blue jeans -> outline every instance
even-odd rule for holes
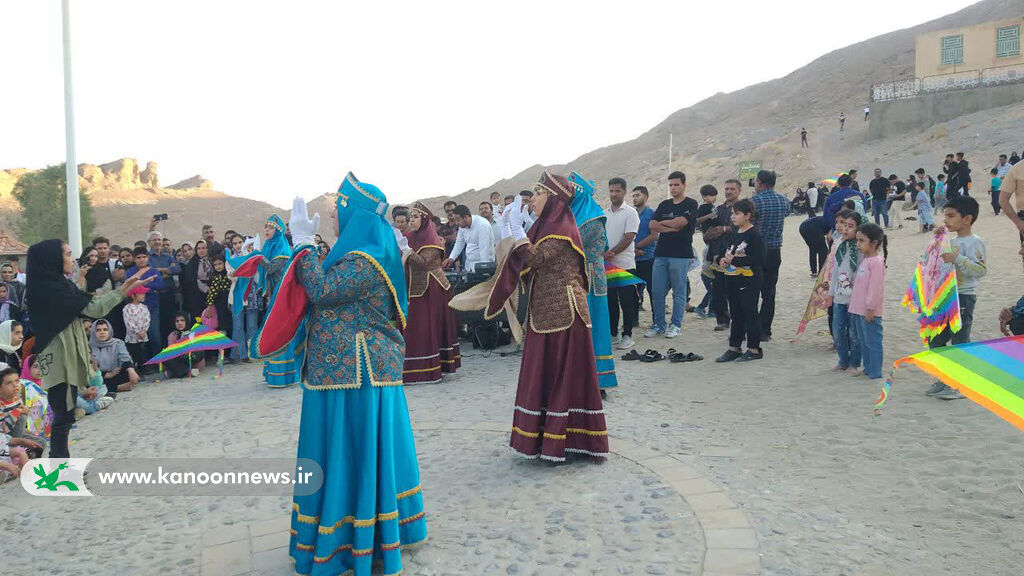
[[[861,345],[864,369],[868,377],[873,379],[882,377],[882,364],[883,326],[881,317],[875,317],[870,323],[866,321],[864,315],[850,314],[856,331],[856,335]]]
[[[671,324],[677,327],[681,327],[685,311],[687,291],[686,278],[693,258],[682,258],[656,257],[652,274],[653,292],[652,300],[653,320],[653,327],[660,330],[665,330],[666,326],[665,319],[666,314],[665,301],[670,285],[673,293],[673,302]]]
[[[872,199],[872,211],[876,225],[880,225],[880,215],[884,218],[885,226],[889,227],[889,220],[888,209],[886,200],[882,200]]]
[[[231,359],[240,360],[248,359],[248,343],[255,335],[258,325],[258,309],[254,308],[250,309],[244,308],[241,313],[233,314],[233,327],[232,331],[233,341],[238,344],[231,353]]]
[[[847,304],[833,303],[833,338],[838,358],[838,365],[842,368],[859,368],[861,364],[861,349],[856,330],[852,324]]]

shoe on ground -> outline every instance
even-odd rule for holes
[[[635,344],[630,335],[622,337],[616,347],[620,350],[626,350],[633,347]]]
[[[811,272],[810,274],[810,278],[813,279],[817,279],[818,275],[817,273]]]
[[[717,363],[723,363],[730,362],[734,361],[743,356],[743,353],[735,350],[729,349],[714,361]]]
[[[200,373],[199,369],[197,368],[192,368],[190,373],[193,378],[198,377]]]
[[[663,329],[652,326],[652,327],[647,330],[644,334],[644,338],[650,338],[659,335],[663,333]]]
[[[681,328],[674,325],[670,325],[665,333],[665,338],[674,338],[679,336],[681,332]]]
[[[618,345],[621,341],[621,337],[619,336],[613,336],[611,339],[611,344],[613,347]]]
[[[714,329],[714,331],[728,331],[730,328],[729,324],[718,324]]]
[[[951,387],[947,387],[946,389],[939,393],[934,396],[935,397],[944,400],[951,400],[962,399],[966,397],[958,390]]]
[[[109,407],[113,403],[114,399],[108,396],[104,396],[96,400],[100,410],[103,410]]]
[[[926,390],[925,394],[928,396],[934,396],[944,391],[949,388],[945,384],[940,381],[934,381],[931,387]]]
[[[76,408],[75,411],[75,420],[77,421],[82,419],[86,416],[86,412],[85,410],[80,408]]]
[[[764,357],[763,351],[759,352],[755,352],[751,350],[747,350],[742,356],[736,359],[736,362],[746,362],[750,361],[759,360]]]
[[[607,394],[606,390],[602,390],[604,389],[600,390],[600,393],[602,400],[606,400],[607,398]]]

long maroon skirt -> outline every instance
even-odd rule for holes
[[[443,290],[436,282],[431,282],[423,296],[410,298],[408,309],[408,324],[404,334],[406,341],[406,355],[403,372],[403,380],[405,384],[440,382],[443,373],[454,373],[462,364],[454,312],[448,305],[451,295],[449,290]]]
[[[567,453],[604,457],[609,452],[608,435],[598,382],[594,355],[592,350],[590,329],[577,316],[569,329],[549,334],[538,333],[529,328],[526,334],[517,392],[510,446],[527,457],[558,461],[564,461]]]

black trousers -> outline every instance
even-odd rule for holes
[[[712,304],[716,319],[718,325],[728,325],[730,321],[729,308],[729,295],[727,278],[722,272],[716,272],[712,284]]]
[[[114,398],[117,398],[118,388],[121,384],[129,383],[129,377],[127,368],[122,367],[121,371],[118,374],[111,378],[104,378],[104,384],[107,389],[107,396]]]
[[[991,197],[991,202],[995,215],[999,215],[1001,210],[1001,205],[1000,207],[999,200],[1000,192],[997,190],[992,190],[991,193],[992,199]]]
[[[618,328],[621,306],[622,316],[622,336],[632,336],[632,330],[638,319],[639,293],[638,286],[633,285],[616,288],[610,288],[607,295],[610,318],[610,330],[613,337],[618,336]],[[635,274],[635,269],[628,272]]]
[[[650,260],[638,261],[636,263],[636,275],[644,281],[647,294],[653,301],[652,290],[652,278],[654,259],[648,259]],[[638,291],[639,303],[642,304],[644,300],[643,295],[643,290]]]
[[[761,329],[758,314],[759,282],[754,278],[738,276],[727,277],[729,306],[732,323],[730,328],[729,347],[740,348],[746,339],[748,349],[760,349]]]
[[[781,263],[781,248],[768,248],[764,272],[763,284],[760,289],[761,296],[760,321],[762,334],[770,337],[772,333],[772,325],[775,313],[776,291]]]
[[[49,458],[70,458],[68,443],[69,432],[75,421],[75,401],[77,397],[77,387],[63,383],[47,389],[49,405],[54,417],[51,428],[50,448],[49,453]],[[68,403],[69,389],[71,398],[70,404]]]
[[[825,236],[821,234],[818,226],[800,226],[800,233],[808,247],[810,272],[815,275],[820,271],[826,260],[829,253],[829,248],[827,244]]]

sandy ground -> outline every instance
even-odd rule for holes
[[[617,363],[620,385],[606,403],[611,434],[680,458],[726,490],[755,526],[764,575],[943,574],[1019,575],[1024,549],[1024,439],[1021,432],[968,400],[945,402],[923,396],[929,380],[911,369],[903,371],[882,417],[871,414],[878,388],[867,380],[833,375],[825,319],[812,324],[800,342],[790,342],[810,289],[805,246],[797,234],[798,216],[787,220],[775,342],[767,343],[765,360],[744,365],[717,365],[711,360],[725,348],[724,335],[711,331],[715,322],[687,316],[680,339],[639,339],[637,349],[674,347],[706,356],[700,364]],[[432,541],[407,557],[407,574],[700,574],[703,541],[691,509],[656,476],[616,456],[603,465],[546,466],[520,460],[509,453],[505,434],[470,430],[420,430],[416,434]],[[4,547],[10,571],[55,574],[200,574],[201,547],[210,536],[244,523],[277,521],[287,517],[287,497],[31,499],[16,485],[0,487],[0,515],[5,519]],[[294,455],[300,391],[264,389],[254,366],[228,368],[223,378],[149,384],[121,397],[109,410],[81,422],[72,434],[75,457],[272,457]],[[510,422],[519,357],[484,354],[466,347],[463,371],[445,383],[406,388],[414,422]],[[1020,296],[1022,274],[1010,222],[984,215],[975,230],[988,242],[990,275],[983,280],[974,329],[976,340],[997,336],[996,312]],[[920,350],[913,316],[898,304],[916,258],[928,239],[909,228],[892,233],[885,310],[885,361]],[[253,574],[291,574],[282,548],[275,549],[270,562],[253,562]]]

